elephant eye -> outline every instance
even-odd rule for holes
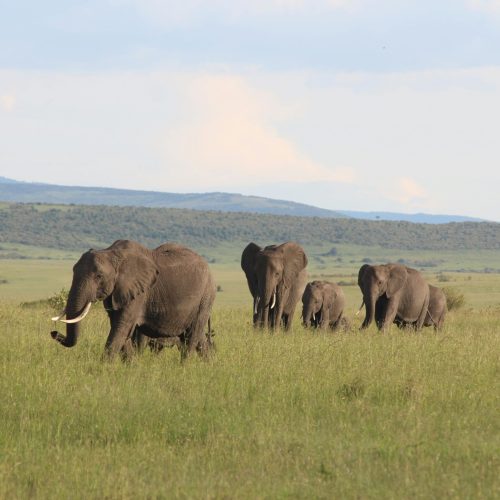
[[[100,280],[101,279],[103,278],[103,275],[99,273],[96,274],[96,279]]]

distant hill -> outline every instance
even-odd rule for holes
[[[260,244],[293,240],[305,245],[348,244],[406,250],[500,250],[500,223],[472,222],[438,224],[423,224],[387,221],[371,221],[351,219],[289,216],[227,212],[214,212],[180,209],[129,207],[84,206],[5,203],[0,206],[0,243],[5,242],[69,250],[83,250],[91,247],[102,248],[117,239],[133,239],[152,247],[166,241],[177,241],[196,248],[214,247],[222,243],[247,242],[254,241]]]
[[[480,219],[462,216],[417,214],[408,214],[385,212],[335,211],[295,202],[262,197],[220,192],[187,194],[94,187],[63,186],[39,183],[20,182],[0,176],[0,200],[10,202],[62,204],[89,205],[130,206],[157,208],[182,208],[206,211],[240,212],[330,218],[352,218],[370,220],[388,220],[438,224],[452,222],[479,221]]]
[[[326,217],[330,218],[347,217],[334,211],[294,202],[254,196],[245,196],[240,194],[216,192],[210,193],[195,193],[187,194],[94,187],[61,186],[48,184],[19,182],[0,176],[0,201],[32,203],[33,202],[59,204],[130,206],[157,208],[184,208],[200,210],[211,210],[229,212],[245,212],[289,215]]]
[[[348,217],[359,219],[370,220],[403,221],[418,223],[441,224],[452,222],[479,222],[484,220],[482,219],[465,216],[453,215],[440,215],[420,213],[409,214],[386,212],[373,212],[351,211],[339,211],[339,213]]]

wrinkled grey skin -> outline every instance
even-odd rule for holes
[[[111,326],[104,351],[110,358],[120,352],[125,359],[133,353],[133,339],[136,344],[144,342],[143,337],[157,339],[161,342],[180,345],[182,358],[195,351],[207,355],[209,344],[205,332],[216,293],[215,285],[207,263],[203,258],[191,250],[178,244],[168,243],[151,250],[134,241],[118,240],[105,250],[88,250],[73,267],[73,278],[66,307],[66,318],[70,319],[78,316],[88,302],[103,301]],[[52,336],[64,346],[73,347],[77,342],[81,323],[66,324],[66,336],[52,331]]]
[[[307,284],[302,297],[303,308],[302,311],[303,325],[306,327],[312,326],[316,328],[324,329],[328,328],[334,330],[338,329],[341,325],[345,303],[345,297],[343,291],[339,285],[326,281],[314,281]]]
[[[428,285],[421,274],[414,269],[399,264],[371,265],[365,264],[360,269],[358,275],[358,284],[361,290],[366,310],[366,315],[361,327],[363,329],[368,327],[375,318],[378,329],[383,330],[390,326],[395,321],[396,317],[402,322],[414,324],[415,329],[419,329],[423,326],[428,307],[430,294]]]
[[[429,303],[423,326],[428,327],[433,326],[436,331],[441,329],[448,310],[446,297],[442,289],[429,284],[429,292],[430,296]],[[395,322],[400,328],[416,326],[412,323],[409,323],[402,321],[396,316]]]
[[[306,266],[308,261],[305,253],[301,246],[293,242],[287,242],[280,245],[270,245],[263,249],[254,243],[250,243],[243,251],[241,259],[241,266],[246,276],[249,288],[253,298],[253,325],[265,328],[270,327],[274,329],[284,326],[285,330],[290,330],[296,305],[302,296],[307,280]],[[272,307],[274,293],[276,297],[274,307]]]

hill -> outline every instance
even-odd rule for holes
[[[418,213],[410,214],[387,212],[373,212],[351,211],[339,211],[339,213],[348,217],[359,219],[372,220],[403,221],[418,223],[437,224],[442,224],[452,222],[479,222],[483,221],[482,219],[465,216],[455,215],[433,214]]]
[[[350,244],[408,250],[500,250],[500,224],[487,222],[470,222],[435,225],[385,221],[300,217],[244,213],[214,212],[192,210],[132,207],[84,206],[55,206],[40,204],[6,204],[0,205],[0,242],[6,242],[62,249],[75,250],[106,246],[117,239],[135,239],[151,247],[166,241],[176,241],[199,248],[213,246],[226,242],[244,242],[255,241],[259,244],[292,240],[308,245],[329,243],[336,244]]]
[[[135,206],[157,208],[181,208],[211,211],[263,213],[267,214],[335,218],[351,218],[373,220],[392,220],[413,222],[436,223],[479,221],[470,217],[449,215],[408,214],[385,212],[372,212],[328,210],[305,204],[256,196],[247,196],[235,193],[214,192],[210,193],[190,193],[186,194],[93,187],[62,186],[48,184],[20,182],[0,176],[0,200],[11,202],[90,205]]]
[[[334,211],[294,202],[255,196],[247,196],[235,193],[214,192],[210,193],[172,193],[119,189],[100,187],[63,186],[47,184],[18,182],[0,176],[0,200],[11,202],[91,205],[134,206],[157,208],[184,208],[202,210],[218,210],[228,212],[246,212],[288,215],[327,217],[348,217]]]

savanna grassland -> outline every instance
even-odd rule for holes
[[[72,349],[64,349],[50,339],[53,311],[43,299],[71,283],[71,268],[79,253],[54,253],[49,260],[40,260],[36,249],[16,247],[30,259],[0,260],[0,398],[0,498],[498,498],[500,494],[500,362],[500,275],[485,268],[500,268],[498,252],[395,251],[382,248],[337,245],[333,255],[325,255],[332,246],[308,248],[311,276],[342,282],[348,301],[347,315],[353,327],[344,333],[315,333],[302,329],[297,313],[293,334],[256,332],[251,325],[249,292],[238,264],[242,246],[226,246],[199,250],[209,257],[219,288],[213,318],[217,351],[207,363],[195,358],[181,365],[177,350],[166,350],[157,355],[147,352],[128,363],[100,361],[109,324],[101,306],[94,307],[84,322],[81,341]],[[465,296],[465,307],[450,312],[442,332],[427,329],[421,333],[392,329],[387,333],[357,330],[361,319],[354,314],[362,298],[356,283],[356,271],[366,258],[381,261],[404,259],[407,263],[434,264],[422,268],[430,282],[455,289]]]

